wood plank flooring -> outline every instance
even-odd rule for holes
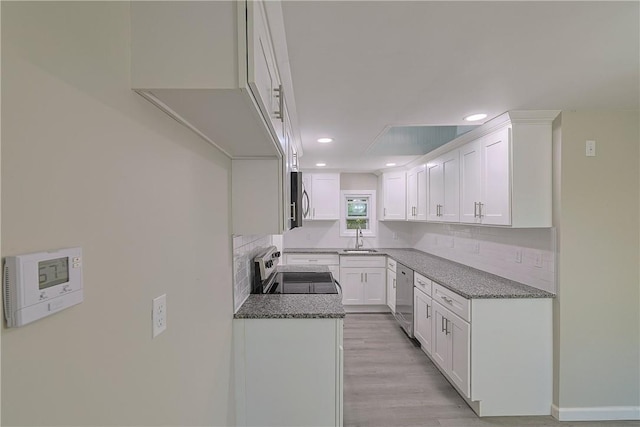
[[[572,427],[582,426],[597,427],[617,427],[640,426],[639,421],[593,422],[559,422],[551,417],[477,417],[425,354],[403,332],[391,314],[347,314],[344,324],[344,426],[383,426],[387,427],[422,426],[477,427],[506,426],[549,427],[553,426]]]

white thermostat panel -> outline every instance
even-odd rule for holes
[[[82,266],[82,249],[78,247],[14,256],[8,256],[5,260],[3,285],[4,295],[4,311],[8,327],[19,327],[67,308],[83,301]]]

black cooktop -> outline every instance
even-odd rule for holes
[[[275,274],[273,280],[263,288],[263,293],[268,294],[338,294],[337,287],[330,272],[281,272]]]

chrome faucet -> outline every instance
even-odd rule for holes
[[[356,230],[356,236],[355,249],[359,249],[363,247],[364,243],[363,242],[363,237],[361,229],[359,223]]]

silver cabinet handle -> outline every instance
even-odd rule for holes
[[[449,319],[445,319],[445,326],[446,324],[445,333],[447,335],[448,335],[452,332],[449,329],[449,323],[451,322],[447,320]]]
[[[386,208],[387,207],[383,208],[383,217],[386,217]]]
[[[283,86],[279,84],[278,88],[274,88],[275,95],[278,99],[278,106],[279,110],[275,112],[275,117],[283,122],[284,120],[284,115],[283,113],[284,109],[284,105]]]
[[[483,217],[482,209],[483,207],[483,203],[479,202],[478,203],[479,210],[478,217],[481,218]]]
[[[365,273],[365,282],[368,282],[368,273]]]
[[[445,297],[447,296],[441,295],[441,298],[446,302],[451,305],[453,301],[452,299]]]
[[[361,273],[361,282],[364,282],[364,273]]]
[[[426,318],[428,319],[430,318],[429,311],[430,306],[427,303],[426,306]]]
[[[478,215],[477,214],[477,208],[478,202],[474,202],[474,217],[475,219]]]
[[[396,280],[394,277],[393,282],[393,288],[396,288]]]
[[[446,335],[446,325],[445,327],[446,318],[442,317],[441,320],[441,332],[445,332]]]

